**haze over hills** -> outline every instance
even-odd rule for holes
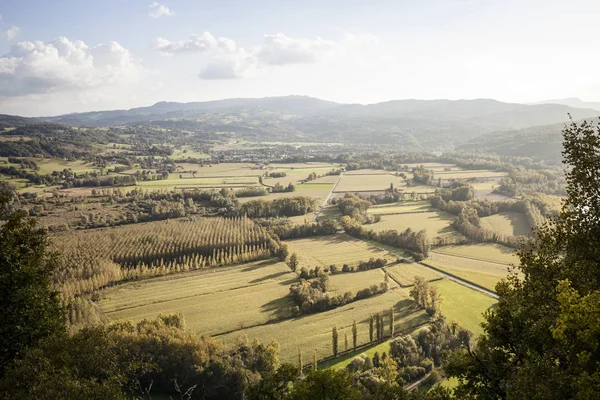
[[[533,105],[546,104],[557,104],[566,105],[570,107],[577,108],[585,108],[599,110],[600,112],[600,102],[587,102],[575,97],[571,98],[567,98],[550,100],[546,100],[538,102],[532,103]]]
[[[527,135],[529,131],[520,131],[521,129],[567,122],[569,113],[575,120],[600,116],[600,111],[588,108],[577,108],[559,104],[545,104],[529,105],[514,103],[506,103],[490,99],[460,100],[398,100],[366,105],[337,103],[304,96],[284,96],[286,97],[244,98],[188,103],[160,102],[148,107],[121,110],[90,112],[41,118],[36,120],[72,125],[103,126],[146,124],[158,125],[164,128],[175,128],[212,133],[223,133],[254,141],[308,141],[395,144],[410,147],[423,147],[441,149],[450,148],[480,136],[497,132],[510,131],[512,136]]]

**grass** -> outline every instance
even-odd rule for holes
[[[503,235],[511,235],[520,236],[518,235],[529,236],[531,233],[531,227],[527,221],[524,214],[517,212],[502,212],[491,216],[480,218],[481,227],[485,228]]]
[[[486,170],[455,170],[451,171],[442,171],[434,172],[434,180],[439,178],[446,179],[457,179],[461,178],[465,179],[470,178],[483,178],[502,177],[507,175],[507,172],[502,172]]]
[[[498,247],[493,245],[471,245],[467,246],[460,246],[444,247],[431,252],[428,259],[423,262],[427,264],[471,282],[491,290],[495,290],[495,286],[501,279],[506,278],[508,274],[509,262],[514,260],[514,256],[508,256],[501,252],[507,248]],[[451,253],[457,253],[459,252],[468,256],[455,255]],[[489,260],[494,258],[495,255],[495,260]]]
[[[451,225],[455,218],[453,215],[442,211],[434,210],[429,212],[419,212],[399,214],[382,215],[381,221],[373,224],[366,225],[365,228],[379,232],[385,230],[395,229],[399,231],[403,231],[410,227],[414,231],[419,231],[424,229],[430,239],[441,236],[456,236],[460,235]]]
[[[366,242],[354,238],[344,233],[339,234],[309,238],[292,240],[286,242],[289,246],[290,253],[296,252],[299,258],[300,266],[304,266],[312,268],[319,266],[327,267],[332,264],[334,264],[341,268],[343,264],[355,265],[360,261],[367,261],[371,258],[386,258],[391,261],[392,258],[387,251],[381,250],[374,246]]]
[[[269,324],[246,329],[219,336],[225,343],[234,343],[240,335],[246,335],[249,339],[258,338],[265,342],[275,338],[280,344],[280,357],[282,362],[296,362],[298,349],[302,350],[305,362],[312,359],[313,350],[317,354],[317,358],[321,359],[332,355],[332,342],[331,337],[332,327],[336,326],[338,330],[340,352],[345,349],[344,338],[347,333],[349,346],[352,346],[352,336],[351,332],[353,320],[357,321],[358,345],[368,343],[369,331],[368,326],[369,314],[376,312],[385,312],[393,306],[395,310],[395,331],[412,330],[417,326],[429,320],[429,316],[423,311],[415,310],[413,301],[409,299],[408,292],[402,289],[388,291],[387,293],[351,303],[333,310],[304,316],[279,322],[275,324]]]
[[[395,264],[386,268],[387,272],[396,280],[400,282],[404,286],[409,286],[413,284],[415,276],[420,276],[430,281],[433,280],[442,278],[442,275],[434,271],[419,264],[411,263],[402,263],[398,264]]]
[[[382,270],[380,269],[371,270],[351,273],[342,273],[329,276],[329,286],[328,291],[336,295],[346,293],[348,291],[355,295],[357,291],[367,288],[373,285],[379,285],[384,282],[385,276]],[[388,284],[390,288],[397,286],[393,280],[390,280]]]
[[[55,171],[61,171],[65,169],[70,169],[74,172],[83,172],[90,171],[99,170],[99,168],[92,166],[91,163],[87,163],[83,161],[67,161],[59,159],[46,159],[40,160],[35,158],[34,160],[40,168],[39,173],[42,174],[49,174]]]
[[[349,192],[372,191],[383,191],[389,188],[393,182],[394,187],[400,188],[405,187],[405,182],[403,178],[383,173],[377,173],[379,174],[361,175],[357,175],[345,174],[336,188],[334,192]]]
[[[382,342],[362,349],[355,352],[350,352],[343,355],[334,359],[319,363],[319,368],[323,369],[330,368],[334,369],[345,368],[354,358],[363,354],[366,354],[369,358],[373,358],[374,354],[377,353],[381,354],[385,352],[385,353],[389,354],[390,350],[390,343],[392,339],[389,339]]]
[[[326,205],[323,209],[319,216],[318,220],[323,221],[327,220],[334,219],[336,220],[341,218],[343,216],[342,215],[337,206],[338,205]]]
[[[368,210],[368,214],[378,214],[382,215],[391,214],[410,213],[421,212],[429,212],[433,210],[428,201],[406,201],[404,202],[400,202],[371,206]]]
[[[459,325],[473,332],[477,336],[484,332],[480,325],[484,320],[483,313],[489,308],[496,303],[496,300],[477,291],[458,284],[447,279],[444,279],[430,284],[437,288],[443,299],[441,307],[441,312],[446,318],[447,322],[457,321]]]
[[[99,304],[106,316],[112,321],[125,320],[139,321],[145,318],[151,318],[161,313],[183,313],[188,328],[202,335],[213,335],[267,322],[276,318],[289,317],[290,308],[294,305],[288,296],[289,286],[297,280],[296,276],[285,264],[271,261],[264,261],[203,271],[185,273],[121,285],[107,290],[104,297]]]
[[[482,243],[482,244],[455,246],[448,246],[437,248],[434,252],[438,253],[458,256],[497,263],[508,264],[506,265],[513,263],[517,265],[519,261],[518,258],[515,254],[515,249],[497,244]]]

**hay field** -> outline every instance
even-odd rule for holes
[[[346,175],[388,175],[391,173],[389,172],[384,170],[374,169],[361,169],[359,170],[353,170],[347,171],[343,174]]]
[[[438,253],[458,256],[480,260],[506,264],[514,263],[518,264],[519,260],[515,253],[515,249],[497,244],[486,243],[477,244],[460,246],[448,246],[437,248],[434,252]]]
[[[125,284],[108,289],[99,304],[106,316],[112,321],[125,320],[139,321],[145,318],[152,318],[161,313],[183,313],[188,328],[202,335],[213,335],[263,323],[278,317],[287,317],[293,304],[288,296],[289,286],[297,280],[296,275],[290,271],[286,264],[272,261],[263,261],[234,266],[179,274]]]
[[[442,278],[442,275],[434,271],[419,264],[413,263],[401,263],[386,267],[387,273],[404,286],[409,286],[413,285],[415,276],[419,276],[424,278],[429,281]]]
[[[364,226],[377,232],[385,230],[395,229],[399,231],[403,231],[410,227],[414,231],[419,231],[425,229],[429,238],[432,239],[438,237],[461,236],[451,225],[455,218],[453,215],[442,211],[434,210],[428,212],[420,212],[399,214],[381,215],[381,221]]]
[[[434,179],[442,178],[443,179],[456,179],[463,178],[461,179],[474,178],[488,178],[503,177],[508,175],[508,173],[504,172],[485,170],[454,170],[450,171],[442,171],[434,172]]]
[[[258,338],[265,342],[275,338],[281,345],[280,357],[282,362],[296,362],[298,349],[302,351],[306,363],[312,358],[313,351],[316,351],[318,360],[332,355],[331,333],[332,327],[336,326],[338,330],[340,351],[344,350],[344,334],[348,334],[349,346],[353,345],[351,331],[353,320],[357,321],[358,344],[367,343],[369,335],[368,320],[371,313],[378,312],[386,312],[393,306],[395,310],[395,331],[411,330],[415,327],[429,320],[429,316],[423,311],[415,309],[407,291],[403,289],[398,289],[366,299],[350,303],[344,306],[325,312],[307,315],[297,318],[241,330],[224,335],[218,336],[226,343],[234,343],[240,335],[246,335],[249,339]]]
[[[437,288],[443,299],[441,306],[441,312],[446,318],[447,322],[457,321],[459,325],[473,332],[476,336],[480,335],[483,331],[480,325],[484,320],[483,313],[490,307],[496,303],[496,300],[477,291],[458,284],[447,279],[430,283]]]
[[[382,215],[389,214],[397,214],[406,213],[423,212],[430,211],[434,210],[430,205],[428,201],[403,201],[405,202],[400,202],[377,205],[371,206],[368,210],[368,214],[378,214]]]
[[[386,258],[391,261],[394,258],[386,251],[380,249],[364,241],[356,239],[344,233],[339,234],[291,240],[285,242],[289,247],[290,254],[296,252],[301,266],[313,268],[316,266],[328,267],[329,265],[334,264],[341,268],[343,264],[356,265],[360,261],[367,261],[371,258]]]
[[[397,177],[386,173],[382,174],[360,175],[352,175],[345,173],[335,190],[336,193],[343,192],[379,191],[383,191],[389,188],[391,183],[393,183],[394,187],[399,188],[405,187],[405,182],[401,177]]]
[[[491,290],[495,290],[495,285],[502,279],[506,278],[508,274],[509,268],[508,262],[503,263],[500,261],[487,261],[481,258],[469,258],[458,255],[453,255],[447,252],[441,252],[448,248],[441,248],[431,252],[429,258],[422,262],[434,267]],[[482,245],[472,245],[468,246],[457,246],[453,248],[465,247],[464,254],[470,251],[474,255],[479,255],[486,250],[490,251],[487,256],[484,252],[483,256],[489,258],[496,256],[498,260],[512,260],[515,256],[508,256],[502,252],[502,250],[492,246],[480,247]]]
[[[349,273],[341,273],[329,276],[329,286],[328,291],[336,295],[346,293],[348,291],[355,295],[357,291],[364,289],[373,285],[378,285],[384,282],[385,276],[381,269],[374,269],[372,270]],[[388,285],[390,289],[398,286],[393,280],[389,280]]]
[[[531,227],[527,221],[524,214],[517,212],[502,212],[491,216],[480,218],[481,227],[504,235],[513,235],[517,236],[521,235],[528,236],[531,234]]]

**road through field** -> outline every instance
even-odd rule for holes
[[[467,281],[453,275],[449,274],[425,264],[420,263],[410,262],[413,264],[417,264],[421,266],[429,269],[438,273],[443,276],[443,277],[462,285],[487,295],[495,299],[498,299],[498,295],[491,291]],[[396,256],[398,255],[384,248],[371,243],[373,246],[386,251]],[[401,284],[394,279],[398,283],[402,286]],[[392,279],[394,278],[390,276]]]
[[[417,263],[422,266],[438,273],[448,279],[462,285],[485,294],[493,298],[498,299],[498,295],[495,293],[484,288],[462,279],[450,274],[444,272],[438,269],[422,263]]]
[[[320,214],[324,208],[328,203],[328,202],[341,180],[343,176],[344,172],[342,171],[340,174],[338,179],[332,188],[330,192],[327,197],[322,204],[319,210],[315,215],[314,220],[314,222],[317,222]]]

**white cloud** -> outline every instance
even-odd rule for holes
[[[327,57],[339,54],[343,54],[349,49],[365,44],[371,44],[377,39],[371,35],[354,35],[348,34],[340,41],[325,40],[318,37],[314,39],[297,39],[289,37],[282,33],[264,36],[264,42],[259,46],[248,51],[241,47],[233,40],[221,37],[216,38],[209,31],[199,35],[194,35],[183,41],[173,42],[161,37],[156,40],[155,49],[163,55],[173,55],[187,53],[206,53],[212,56],[206,67],[199,75],[203,79],[227,79],[240,78],[248,75],[253,71],[272,66],[278,66],[315,63]]]
[[[13,97],[62,91],[74,89],[85,89],[103,87],[108,85],[135,82],[144,75],[145,71],[129,51],[116,42],[110,42],[92,47],[88,47],[83,41],[71,41],[63,36],[49,43],[24,41],[12,46],[10,52],[0,58],[0,97]]]
[[[171,16],[175,14],[174,12],[173,12],[166,6],[155,1],[149,5],[150,11],[148,15],[151,17],[155,18],[159,18],[163,16]]]
[[[9,41],[13,39],[17,36],[18,36],[21,31],[19,27],[15,26],[10,27],[5,33],[6,37],[6,40]]]

